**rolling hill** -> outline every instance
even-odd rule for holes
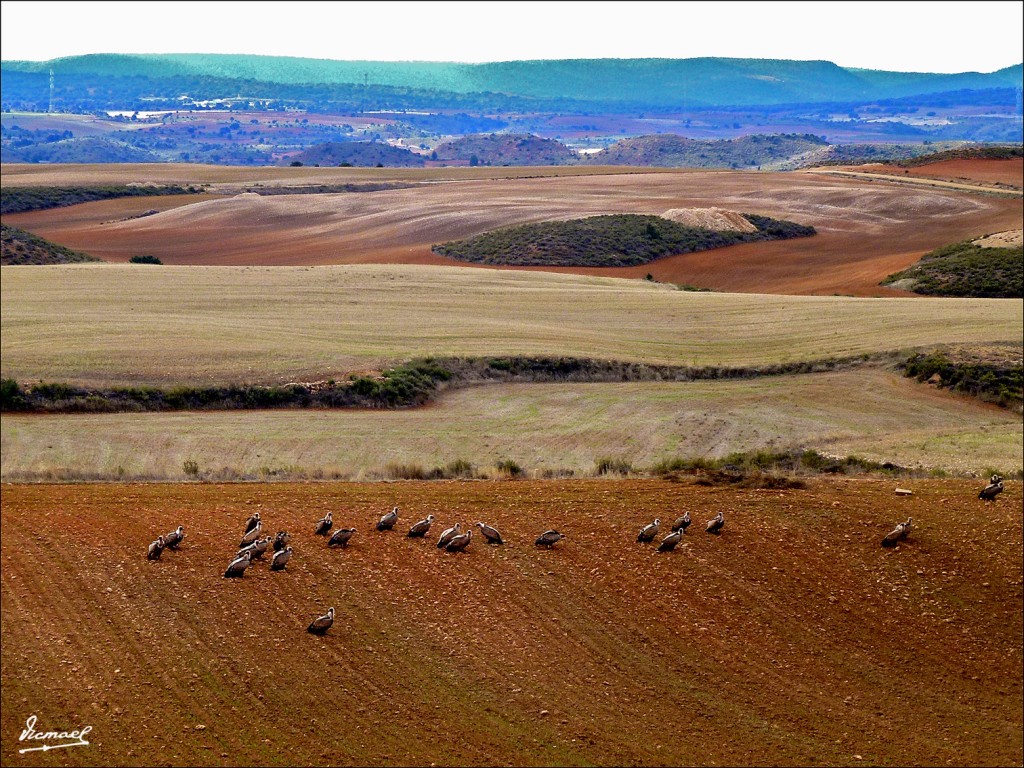
[[[187,54],[118,55],[97,54],[37,62],[2,61],[5,101],[31,98],[32,88],[45,87],[50,67],[54,69],[61,99],[73,99],[98,79],[129,94],[178,96],[184,92],[195,98],[222,98],[228,91],[266,99],[295,97],[300,86],[317,83],[329,88],[350,88],[342,95],[357,100],[373,92],[378,100],[385,92],[400,101],[412,97],[422,105],[433,91],[435,99],[475,95],[483,102],[560,103],[671,106],[773,105],[787,103],[817,103],[883,99],[964,89],[1021,88],[1023,64],[990,73],[931,74],[890,72],[844,68],[830,62],[716,58],[668,59],[595,59],[499,62],[479,64],[416,62],[340,61],[245,55]]]
[[[349,142],[328,142],[311,147],[298,153],[287,156],[281,163],[287,165],[298,162],[304,165],[337,166],[345,164],[355,167],[375,167],[379,164],[384,167],[421,167],[426,163],[422,156],[405,149],[378,142],[359,141]]]

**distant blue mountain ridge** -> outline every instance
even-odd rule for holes
[[[193,84],[204,79],[244,83],[250,96],[273,98],[275,86],[339,86],[350,92],[360,87],[400,89],[404,92],[437,92],[462,95],[492,94],[529,99],[563,99],[609,105],[617,102],[665,107],[745,106],[859,101],[901,98],[941,92],[1024,87],[1024,63],[989,73],[969,72],[950,74],[881,71],[841,67],[831,62],[733,58],[532,60],[476,64],[423,62],[344,61],[235,54],[95,54],[40,62],[0,61],[0,76],[16,87],[25,75],[45,76],[52,67],[58,82],[64,78],[79,82],[92,77],[144,79],[169,85],[177,80]]]

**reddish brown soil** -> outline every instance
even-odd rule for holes
[[[937,247],[987,234],[1021,227],[1023,200],[948,189],[918,188],[871,179],[800,173],[681,172],[454,181],[373,193],[260,197],[251,193],[223,199],[185,200],[128,199],[4,217],[5,221],[72,248],[115,261],[127,261],[132,255],[152,254],[168,264],[298,265],[352,263],[460,264],[431,254],[430,245],[515,223],[621,212],[660,213],[672,208],[714,207],[766,215],[815,226],[819,233],[812,238],[745,245],[668,258],[633,268],[554,270],[642,279],[648,273],[658,280],[728,291],[795,294],[914,295],[877,285],[883,278],[914,263],[921,255]],[[190,203],[156,215],[119,223],[106,223],[149,208]]]
[[[977,501],[978,481],[813,479],[805,490],[758,490],[647,480],[313,484],[4,486],[2,497],[2,751],[4,765],[308,764],[375,765],[1020,765],[1022,761],[1022,569],[1021,484],[1014,481],[994,504]],[[269,531],[290,529],[296,554],[285,572],[273,573],[261,562],[239,581],[221,578],[247,517],[258,509]],[[91,724],[90,746],[17,755],[19,731],[33,712],[46,730]],[[437,532],[457,520],[469,525],[481,518],[499,526],[508,543],[490,548],[475,537],[465,555],[443,554],[432,545]],[[667,521],[688,509],[696,522],[676,553],[659,554],[635,541],[637,530],[657,515]],[[326,511],[358,530],[348,551],[330,551],[311,528]],[[143,556],[151,539],[181,523],[187,528],[183,548],[151,563]],[[910,515],[916,526],[909,540],[893,551],[879,547],[883,534]],[[305,633],[306,624],[330,605],[339,611],[334,628],[322,639]],[[407,526],[429,512],[438,518],[427,542],[405,538]],[[401,507],[399,531],[378,534],[371,524],[394,503]],[[532,539],[551,526],[569,535],[553,551],[539,550]],[[703,533],[703,523],[721,509],[727,522],[720,538]],[[894,494],[897,484],[914,491],[908,498]]]
[[[1024,188],[1024,158],[1014,158],[1002,160],[962,159],[946,160],[908,168],[887,164],[877,164],[858,166],[857,170],[941,180],[954,182],[958,181],[977,182],[1004,185],[1018,189]]]

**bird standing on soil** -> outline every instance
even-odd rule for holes
[[[996,474],[991,477],[990,483],[979,493],[978,498],[987,501],[994,501],[997,495],[1004,491],[1003,481],[1002,477]]]
[[[260,514],[257,510],[247,521],[244,533],[248,533],[255,528],[260,521]]]
[[[392,530],[398,519],[398,508],[396,505],[390,512],[381,517],[376,525],[376,529],[379,531]]]
[[[255,526],[250,530],[244,534],[239,545],[239,549],[247,546],[260,538],[262,527],[262,523],[258,520]]]
[[[660,543],[657,549],[658,552],[662,552],[673,551],[678,543],[683,537],[685,533],[684,529],[679,529],[665,536]]]
[[[681,530],[685,532],[691,523],[691,519],[688,510],[684,515],[676,519],[671,529],[672,533]]]
[[[332,626],[334,618],[335,609],[331,606],[325,615],[314,619],[308,627],[307,631],[313,634],[322,635],[326,633],[328,629]]]
[[[463,552],[471,541],[472,535],[472,530],[469,530],[464,533],[459,534],[453,537],[445,546],[445,550],[449,552]]]
[[[477,522],[476,525],[480,530],[488,544],[495,544],[502,545],[504,542],[499,531],[495,528],[482,522]]]
[[[460,523],[456,522],[453,526],[448,528],[443,531],[436,545],[438,549],[445,547],[452,538],[461,533],[461,528]]]
[[[414,538],[421,538],[425,536],[435,518],[431,513],[426,518],[417,522],[411,526],[407,534],[407,537]]]
[[[333,525],[332,514],[329,510],[324,517],[318,521],[314,531],[315,535],[327,535]]]
[[[883,538],[881,543],[882,547],[889,548],[894,547],[909,536],[913,523],[913,518],[909,517],[907,521],[897,524],[895,528]]]
[[[346,548],[349,540],[356,531],[356,528],[340,528],[331,536],[327,543],[329,547],[333,547],[338,546]]]
[[[179,525],[175,530],[164,536],[165,547],[176,551],[185,537],[184,527]]]
[[[656,517],[653,522],[644,526],[640,531],[637,537],[637,542],[648,543],[654,539],[660,528],[660,519]]]
[[[272,571],[277,571],[284,570],[293,552],[292,548],[290,546],[275,553],[272,559],[270,567]]]
[[[565,535],[560,533],[556,530],[548,530],[540,535],[535,542],[535,546],[543,546],[550,549],[555,544],[565,538]]]
[[[272,540],[270,536],[266,536],[253,542],[247,546],[239,550],[238,557],[244,553],[248,553],[251,561],[263,558],[270,545]]]
[[[245,571],[250,565],[250,556],[248,552],[244,552],[241,556],[237,557],[230,562],[224,574],[224,578],[239,578],[244,576]]]
[[[722,512],[719,512],[716,517],[708,521],[706,528],[707,533],[718,535],[724,525],[724,517]]]
[[[273,549],[275,552],[282,551],[287,545],[290,540],[290,536],[286,530],[279,530],[276,534],[273,541]]]
[[[161,535],[148,546],[147,559],[152,560],[156,560],[160,559],[163,550],[165,546],[165,538]]]

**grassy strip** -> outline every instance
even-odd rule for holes
[[[667,256],[702,251],[745,242],[803,237],[815,234],[814,228],[751,214],[742,214],[757,228],[757,232],[716,231],[691,227],[653,215],[618,214],[563,221],[545,222],[501,228],[465,240],[433,245],[432,250],[439,255],[474,263],[528,266],[636,266]]]
[[[672,366],[561,357],[429,358],[414,360],[383,372],[380,376],[354,376],[348,380],[267,386],[233,384],[222,387],[174,387],[166,389],[149,386],[89,389],[65,383],[44,382],[23,388],[14,378],[0,380],[0,412],[79,413],[296,408],[407,408],[425,404],[442,385],[455,386],[484,381],[523,382],[555,382],[684,381],[753,378],[763,376],[819,372],[866,363],[872,357],[862,355],[854,357],[747,367],[706,366],[702,367]]]
[[[81,413],[298,408],[408,408],[426,404],[441,387],[464,386],[479,382],[600,382],[728,380],[822,372],[858,366],[873,361],[894,360],[894,353],[754,366],[672,366],[563,357],[426,358],[414,360],[383,372],[380,376],[353,376],[349,380],[267,386],[233,384],[222,387],[119,387],[108,389],[88,389],[64,383],[44,382],[24,388],[13,378],[0,380],[0,412]],[[915,354],[896,363],[906,374],[924,382],[937,374],[941,385],[1011,408],[1020,408],[1024,391],[1022,366],[981,363],[955,363],[941,352]]]
[[[127,197],[140,197],[191,194],[199,193],[203,190],[193,186],[168,185],[156,186],[117,185],[113,186],[37,187],[5,187],[0,190],[0,214],[17,213],[63,207],[88,202]]]
[[[940,351],[927,354],[918,352],[901,365],[904,375],[915,378],[920,382],[933,380],[941,387],[973,395],[984,401],[997,403],[1001,406],[1018,410],[1024,409],[1024,364],[996,364],[981,362],[956,362]]]
[[[72,250],[34,235],[22,229],[4,224],[0,224],[0,265],[26,265],[59,264],[90,262],[100,262],[101,260],[88,254]]]
[[[886,285],[908,280],[907,289],[919,294],[939,296],[986,298],[1024,298],[1024,246],[1003,248],[978,246],[969,240],[937,249],[923,256],[918,262],[907,269],[887,277],[882,284]]]

